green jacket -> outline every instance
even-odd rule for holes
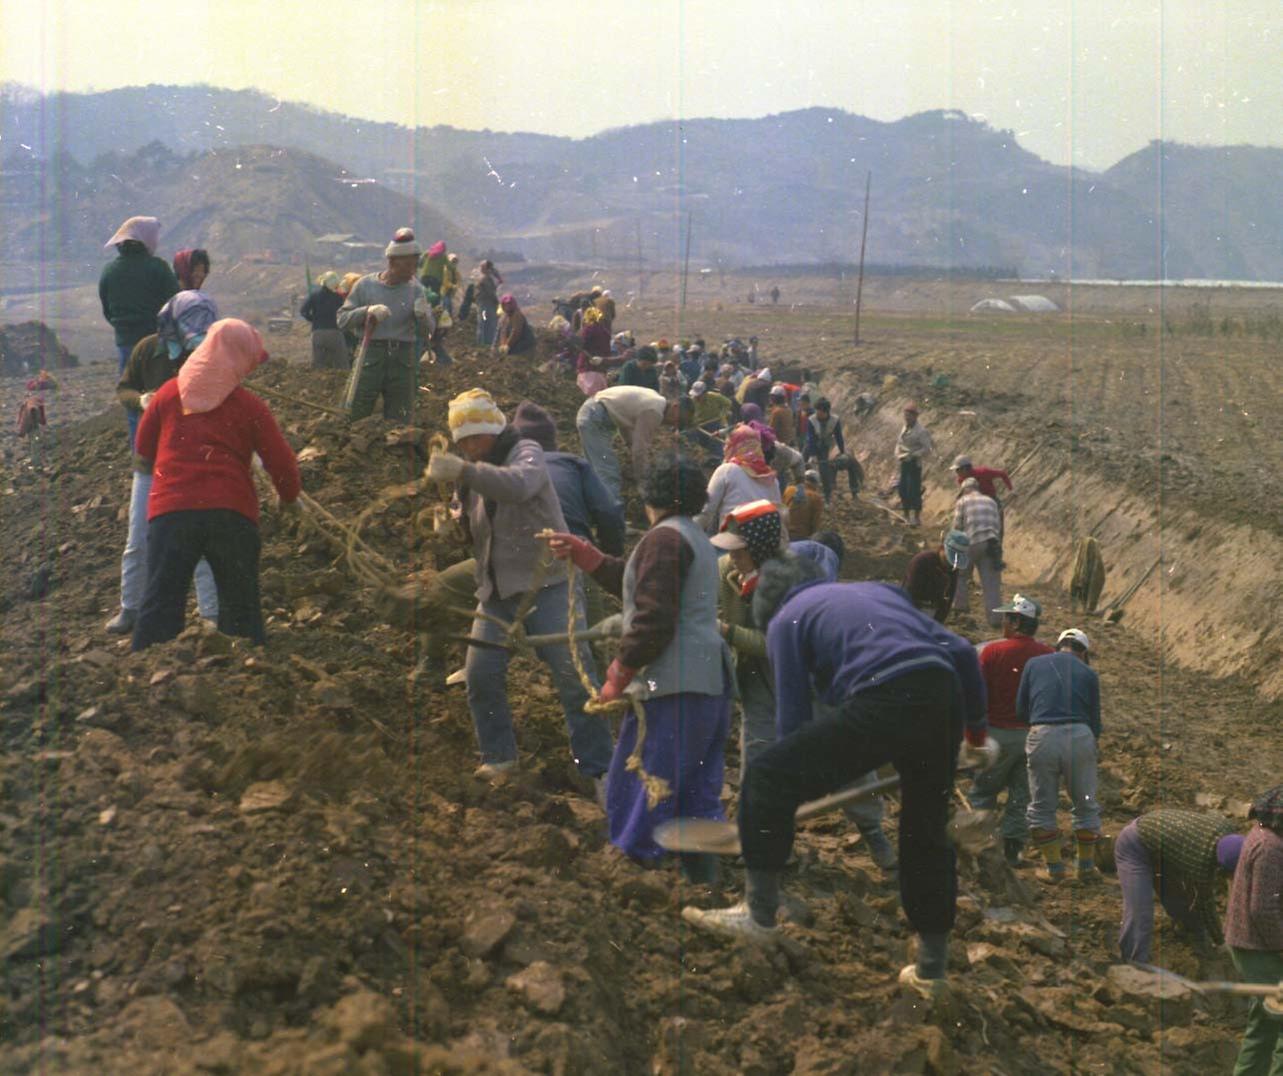
[[[443,254],[434,257],[426,253],[420,259],[418,270],[419,279],[426,284],[427,278],[433,278],[437,283],[434,290],[442,292],[446,277],[447,255]]]
[[[173,271],[163,259],[144,253],[119,254],[103,268],[99,283],[99,293],[103,314],[115,331],[115,341],[118,347],[132,347],[143,337],[156,331],[157,314],[168,299],[178,292],[179,286]]]
[[[751,625],[750,605],[752,600],[744,598],[740,592],[740,576],[733,566],[729,554],[719,558],[719,590],[718,605],[720,618],[729,628],[726,639],[737,662],[743,658],[755,659],[765,663],[767,655],[765,633]]]

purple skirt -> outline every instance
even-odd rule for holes
[[[648,808],[645,789],[636,774],[625,769],[636,742],[638,728],[636,716],[630,709],[625,715],[607,776],[607,813],[610,842],[627,854],[640,859],[654,859],[666,854],[652,839],[655,826],[675,817],[726,820],[721,801],[724,770],[724,748],[730,725],[731,695],[681,693],[648,699],[643,704],[648,729],[642,753],[644,770],[667,781],[673,794],[654,808]]]

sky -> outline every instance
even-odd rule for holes
[[[1283,4],[1278,0],[879,0],[811,0],[807,3],[752,0],[430,0],[366,0],[362,3],[237,0],[33,0],[0,4],[0,77],[47,91],[103,89],[146,83],[203,83],[236,89],[254,87],[279,97],[377,121],[584,136],[609,128],[669,118],[752,117],[812,106],[837,107],[886,122],[929,109],[958,109],[1015,134],[1021,146],[1053,162],[1103,170],[1155,138],[1199,144],[1283,145]]]

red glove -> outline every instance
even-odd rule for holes
[[[598,700],[602,702],[610,702],[620,698],[636,674],[636,670],[623,665],[618,659],[614,659],[608,668],[605,681],[598,693]],[[601,553],[589,544],[585,542],[588,547],[600,557]]]
[[[554,556],[560,559],[569,558],[578,570],[590,574],[598,568],[605,558],[605,554],[589,541],[568,533],[556,533],[548,536],[549,547]]]
[[[978,748],[982,748],[987,740],[987,729],[983,728],[977,729],[967,725],[964,729],[964,737],[968,745]]]

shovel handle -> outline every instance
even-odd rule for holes
[[[803,804],[795,812],[795,821],[801,821],[836,810],[851,803],[858,802],[899,787],[900,781],[899,775],[895,775],[851,787]]]

